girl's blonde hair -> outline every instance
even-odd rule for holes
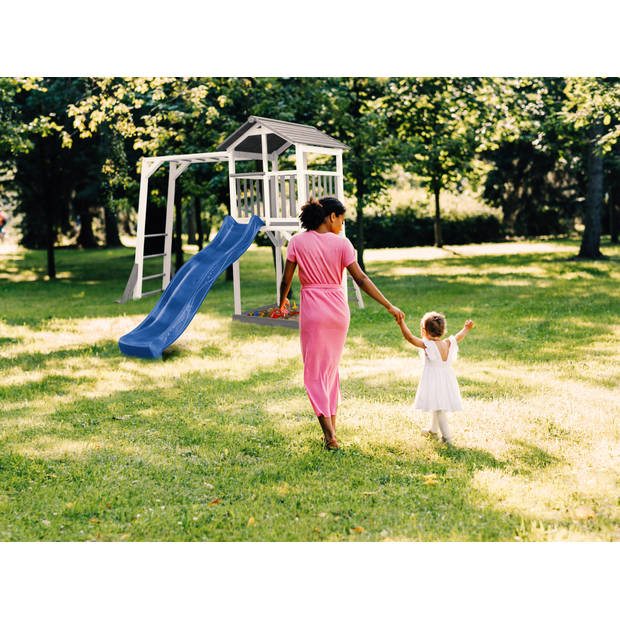
[[[429,336],[439,338],[445,334],[447,324],[445,316],[440,313],[433,311],[429,311],[421,318],[421,329],[424,329]]]

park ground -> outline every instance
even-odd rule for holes
[[[131,359],[120,354],[116,340],[142,320],[156,302],[153,296],[124,305],[113,303],[122,293],[133,259],[133,249],[57,250],[58,281],[45,281],[45,253],[0,245],[0,541],[112,541],[544,541],[559,540],[608,541],[620,539],[619,501],[620,443],[620,248],[602,244],[608,261],[569,261],[578,251],[577,240],[367,251],[367,272],[389,299],[405,311],[414,332],[424,311],[437,310],[447,314],[449,332],[455,333],[468,317],[477,325],[463,343],[457,365],[465,411],[451,416],[454,449],[419,436],[426,416],[411,409],[422,363],[386,311],[366,297],[366,309],[354,308],[341,368],[343,400],[337,422],[342,451],[330,454],[321,448],[319,429],[305,395],[297,331],[232,323],[232,283],[219,279],[185,334],[157,360]],[[244,307],[258,307],[276,298],[270,248],[252,247],[241,261]]]

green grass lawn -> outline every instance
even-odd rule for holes
[[[411,410],[422,362],[386,311],[366,297],[367,309],[352,308],[351,326],[341,365],[343,401],[338,420],[341,453],[329,453],[320,448],[320,431],[305,394],[297,331],[233,323],[232,283],[219,279],[185,334],[158,360],[127,359],[118,350],[117,339],[139,323],[156,302],[153,297],[123,305],[113,303],[122,293],[133,259],[133,249],[57,252],[58,281],[44,281],[45,254],[0,245],[0,540],[383,541],[618,540],[620,535],[618,489],[620,446],[620,248],[602,247],[611,260],[603,262],[569,262],[578,242],[549,242],[367,252],[368,273],[389,299],[406,311],[410,327],[416,332],[420,316],[429,309],[445,312],[451,334],[469,317],[478,325],[462,344],[457,371],[466,410],[450,417],[456,447],[445,447],[419,436],[426,417]],[[244,308],[273,302],[275,287],[270,249],[253,247],[241,260]]]

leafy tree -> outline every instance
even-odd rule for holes
[[[427,189],[434,196],[435,212],[435,246],[442,247],[440,197],[441,191],[451,189],[460,190],[464,179],[473,174],[473,161],[483,142],[487,110],[481,96],[481,80],[460,78],[399,78],[390,81],[390,95],[388,99],[390,110],[390,128],[401,143],[400,150],[404,168],[422,178]]]
[[[579,253],[580,258],[596,259],[604,257],[600,251],[601,222],[603,199],[603,155],[610,152],[620,136],[620,123],[616,122],[620,115],[620,79],[616,78],[568,78],[566,88],[567,101],[563,111],[563,117],[577,129],[583,130],[587,141],[586,167],[587,181],[587,188],[585,208],[585,227]]]
[[[605,158],[604,165],[604,182],[608,195],[608,231],[610,235],[610,242],[613,244],[618,244],[618,235],[620,227],[620,142],[616,142]]]
[[[18,96],[23,92],[38,88],[38,81],[33,78],[20,78],[0,77],[0,173],[6,174],[12,171],[13,159],[16,154],[29,151],[32,147],[32,143],[29,138],[29,133],[35,129],[34,123],[30,126],[23,123],[21,111],[18,104]],[[38,129],[43,129],[40,125]]]
[[[203,104],[213,89],[214,81],[182,78],[92,78],[90,95],[81,99],[70,111],[75,126],[83,138],[98,134],[106,136],[109,147],[109,156],[103,171],[106,177],[107,201],[106,221],[113,220],[115,199],[119,193],[131,188],[134,200],[129,203],[135,209],[138,184],[133,171],[139,167],[139,154],[151,156],[167,152],[193,152],[210,149],[199,143],[205,135],[201,127],[217,116],[217,108]],[[177,190],[175,198],[176,232],[173,242],[177,270],[183,263],[181,239],[183,193],[186,186],[185,180],[182,176],[177,183]],[[196,188],[195,181],[189,185]],[[113,223],[107,227],[113,230]]]
[[[387,92],[387,80],[383,79],[350,77],[325,80],[323,89],[316,88],[313,99],[317,110],[315,116],[317,125],[327,133],[350,147],[343,159],[343,167],[345,190],[354,195],[356,200],[356,229],[357,260],[361,268],[365,269],[363,255],[365,247],[364,226],[364,209],[384,193],[390,182],[386,173],[392,169],[395,162],[395,152],[387,128],[388,110],[385,103]]]
[[[495,112],[493,123],[494,134],[480,156],[492,165],[485,179],[483,197],[490,205],[502,208],[505,228],[510,232],[521,235],[540,235],[560,232],[563,228],[562,219],[572,217],[579,212],[585,185],[581,157],[583,146],[580,134],[559,116],[566,100],[564,78],[519,78],[488,81],[488,103]]]
[[[251,115],[273,116],[287,120],[312,120],[311,115],[315,109],[310,85],[313,80],[269,78],[103,78],[93,79],[93,93],[72,107],[71,114],[81,136],[87,137],[107,129],[122,137],[132,151],[151,156],[171,152],[192,152],[209,151]],[[220,163],[206,166],[192,166],[178,179],[175,206],[176,231],[174,249],[177,270],[182,263],[180,235],[183,218],[182,205],[195,220],[198,234],[202,226],[202,211],[205,206],[207,213],[206,224],[208,228],[223,203],[229,210],[228,191],[228,168]],[[118,171],[117,157],[109,162],[107,170],[111,183]],[[227,278],[232,279],[232,270],[228,269]]]
[[[15,104],[19,112],[19,134],[26,140],[24,148],[12,152],[12,162],[14,172],[9,183],[18,195],[17,211],[23,215],[21,223],[22,242],[26,247],[47,248],[48,276],[55,279],[54,247],[59,232],[68,232],[73,218],[77,215],[81,216],[81,239],[89,244],[94,242],[90,225],[90,210],[96,203],[100,179],[97,171],[101,167],[100,151],[95,140],[74,145],[70,120],[67,115],[67,106],[84,94],[85,81],[81,78],[47,78],[24,84],[14,95]]]

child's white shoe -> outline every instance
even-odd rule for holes
[[[438,432],[435,432],[430,429],[422,429],[421,434],[425,437],[429,437],[435,439],[439,439],[440,436]]]

